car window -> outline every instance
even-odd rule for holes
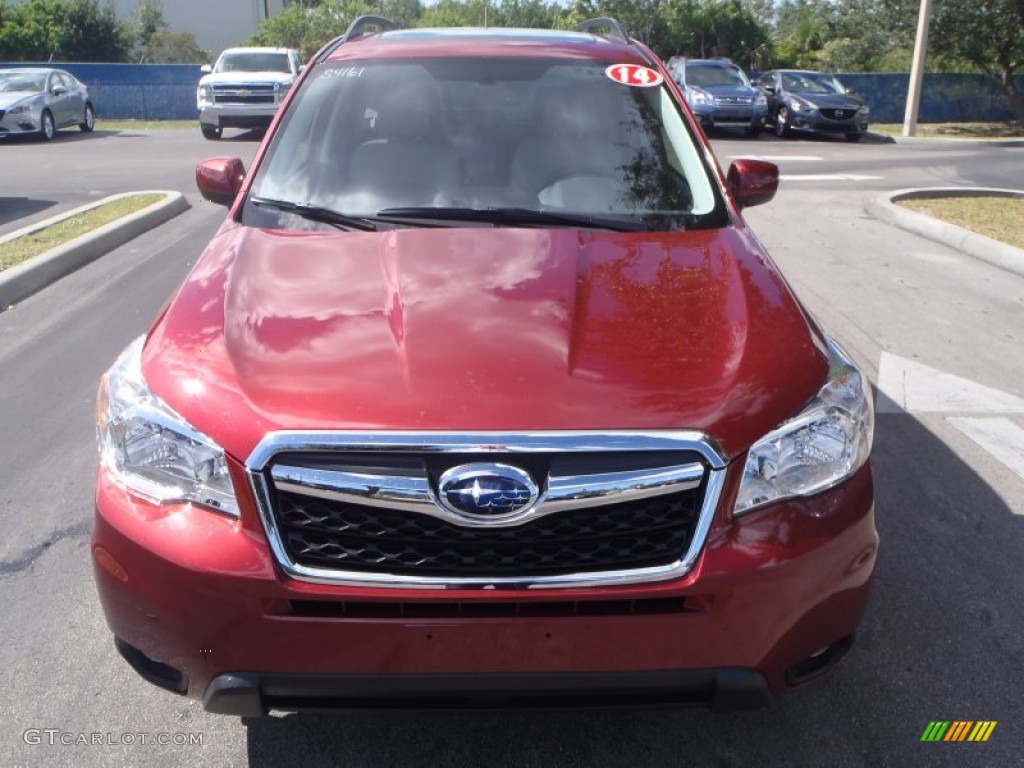
[[[266,52],[239,52],[237,53],[224,53],[218,61],[215,72],[260,72],[267,71],[290,72],[288,53]]]
[[[666,85],[633,88],[614,81],[606,72],[607,62],[545,59],[436,58],[419,60],[347,62],[320,66],[296,96],[255,176],[253,196],[308,203],[356,215],[372,215],[385,208],[409,206],[547,209],[637,219],[657,228],[682,226],[721,225],[724,213],[698,147]],[[260,226],[278,226],[269,213],[248,205],[244,217]]]
[[[834,78],[828,75],[809,73],[800,74],[789,74],[783,75],[783,88],[788,91],[800,93],[807,93],[828,94],[845,92]]]
[[[0,91],[5,92],[40,92],[45,90],[45,76],[31,75],[26,73],[12,72],[0,73]]]
[[[728,67],[686,66],[686,80],[690,85],[703,86],[730,86],[749,87],[749,82],[743,72],[736,68]]]

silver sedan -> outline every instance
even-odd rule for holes
[[[59,128],[76,125],[85,133],[94,129],[95,111],[86,86],[65,70],[46,68],[21,68],[17,69],[0,69],[0,137],[19,134],[36,136],[45,141],[51,140]]]

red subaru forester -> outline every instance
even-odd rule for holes
[[[658,57],[603,18],[572,32],[492,29],[402,30],[369,16],[317,54],[290,93],[247,175],[236,158],[200,163],[196,178],[205,197],[231,206],[229,215],[173,299],[103,377],[98,404],[100,462],[92,552],[101,601],[120,653],[147,681],[201,699],[209,711],[242,715],[320,707],[573,705],[585,701],[751,707],[820,675],[843,656],[864,613],[877,551],[869,457],[873,427],[870,387],[845,354],[809,317],[741,217],[740,208],[772,199],[779,175],[769,162],[738,159],[724,176]]]

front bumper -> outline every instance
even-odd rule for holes
[[[220,104],[213,105],[207,104],[199,108],[199,122],[218,127],[249,128],[266,127],[270,125],[279,108],[280,104],[271,104],[254,106],[250,105],[242,105]]]
[[[840,120],[828,118],[815,111],[808,113],[790,112],[790,126],[791,130],[816,133],[835,134],[844,134],[863,133],[867,132],[869,121],[868,116],[857,114],[852,118]]]
[[[734,521],[725,514],[735,493],[735,472],[722,495],[721,507],[699,562],[684,579],[643,585],[555,590],[406,590],[313,584],[291,580],[278,571],[250,500],[244,502],[241,522],[188,505],[156,507],[129,495],[100,471],[92,552],[98,589],[110,628],[138,669],[160,685],[204,700],[209,710],[251,715],[272,708],[379,706],[387,700],[425,707],[492,699],[526,703],[596,697],[631,702],[707,703],[718,706],[748,706],[811,678],[841,655],[864,613],[877,549],[870,470],[866,466],[843,485],[815,497],[767,507]]]
[[[708,117],[716,124],[723,125],[763,125],[767,112],[767,107],[754,108],[756,107],[722,108],[715,108]]]
[[[18,114],[12,114],[8,111],[0,110],[0,136],[7,135],[27,134],[40,132],[42,110],[32,110]]]

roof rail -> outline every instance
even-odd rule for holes
[[[333,40],[324,47],[318,58],[322,62],[341,45],[354,38],[365,34],[366,27],[371,26],[376,27],[383,31],[401,28],[399,24],[382,16],[370,15],[362,15],[353,20],[343,35]]]
[[[628,45],[632,43],[617,20],[609,17],[600,17],[588,20],[581,23],[576,26],[574,31],[583,32],[591,32],[598,35],[598,30],[609,30],[608,38],[622,43]]]

